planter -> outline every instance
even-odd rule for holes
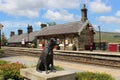
[[[77,50],[77,48],[75,44],[72,45],[72,50],[75,51]]]
[[[59,44],[56,48],[56,50],[60,50],[60,47]]]

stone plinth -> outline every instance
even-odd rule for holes
[[[61,71],[51,72],[48,74],[46,74],[44,70],[42,73],[38,72],[37,72],[35,68],[28,68],[26,69],[21,69],[20,71],[20,75],[22,75],[22,76],[31,80],[75,80],[75,72],[67,71]]]

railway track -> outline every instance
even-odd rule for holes
[[[54,50],[54,58],[58,60],[60,60],[72,62],[84,63],[91,64],[95,64],[99,65],[108,66],[120,68],[120,54],[118,53],[111,53],[101,52],[97,52],[81,51],[68,51],[58,50]],[[10,53],[19,54],[33,56],[39,56],[42,50],[41,49],[31,48],[24,48],[8,47],[4,47],[6,53]]]

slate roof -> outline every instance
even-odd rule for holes
[[[42,29],[38,31],[31,32],[29,35],[29,42],[33,41],[33,39],[34,41],[36,37],[39,36],[55,35],[62,34],[77,33],[80,35],[80,33],[87,24],[89,23],[88,20],[85,22],[79,21],[67,23],[65,24],[60,24],[52,26],[45,27]],[[29,34],[25,33],[20,35],[15,35],[13,36],[8,39],[8,43],[17,43],[22,41],[22,39],[25,39],[25,41],[28,41],[28,35]]]
[[[84,24],[82,21],[75,21],[77,22],[72,22],[64,24],[60,24],[52,26],[44,27],[46,28],[41,29],[41,31],[39,31],[37,36],[43,36],[52,35],[65,34],[73,33],[77,33],[81,32],[84,27],[85,24],[89,22],[87,20]]]
[[[11,37],[8,39],[8,43],[17,43],[22,41],[22,39],[25,39],[25,41],[28,41],[28,34],[26,33],[24,33],[20,35],[15,35]],[[29,42],[33,41],[34,39],[35,41],[35,36],[37,35],[38,31],[34,31],[34,32],[29,33]]]

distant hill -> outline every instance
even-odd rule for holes
[[[116,43],[120,43],[120,33],[114,32],[101,32],[101,42],[107,42]],[[94,40],[95,42],[99,42],[99,32],[97,30],[95,33]]]

